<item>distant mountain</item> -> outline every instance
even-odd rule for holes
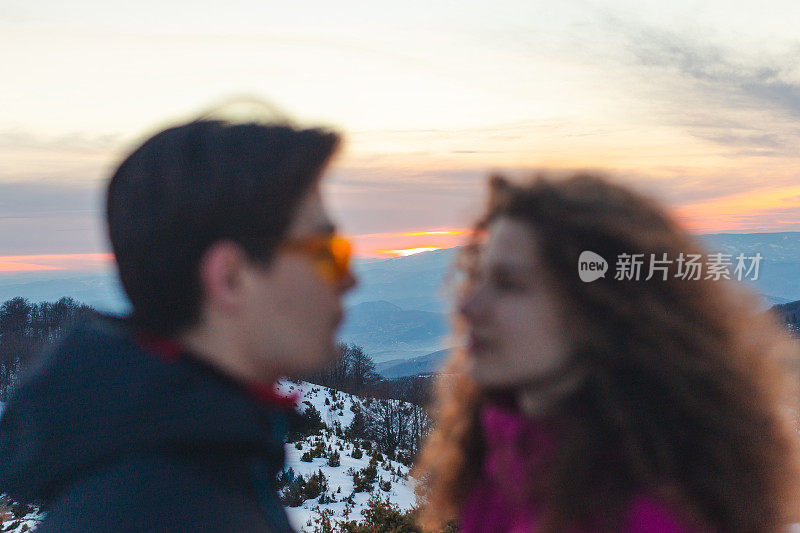
[[[448,291],[447,274],[452,267],[458,248],[451,248],[404,257],[379,260],[368,260],[356,265],[356,270],[360,278],[360,286],[347,297],[348,306],[363,302],[385,300],[406,309],[415,309],[447,313],[451,307],[449,300],[452,292]],[[734,256],[740,253],[750,256],[760,253],[762,257],[757,281],[743,280],[755,292],[762,295],[765,300],[764,308],[777,304],[800,299],[800,232],[777,232],[773,233],[730,234],[726,233],[698,235],[699,240],[711,252],[721,252]]]
[[[360,283],[345,299],[348,315],[340,333],[342,340],[361,344],[379,362],[423,356],[446,348],[447,314],[452,306],[452,287],[448,286],[448,274],[458,252],[457,247],[403,257],[384,259],[358,259],[353,262]],[[753,255],[760,252],[763,257],[757,281],[744,281],[764,298],[764,308],[800,299],[800,232],[725,234],[707,234],[698,237],[710,252]],[[18,274],[0,274],[0,302],[16,296],[23,296],[33,301],[56,300],[62,296],[68,296],[106,311],[121,312],[130,308],[111,270],[106,272],[90,273],[61,272],[57,271]]]
[[[451,350],[447,349],[405,360],[401,359],[396,359],[377,364],[376,369],[384,378],[395,378],[435,372],[439,370],[446,359],[449,357]]]
[[[708,234],[700,235],[699,239],[709,248],[715,251],[732,254],[744,253],[749,256],[759,252],[765,259],[780,263],[791,263],[800,264],[800,232],[775,232],[768,233],[729,234],[731,233]]]
[[[743,280],[753,290],[766,298],[766,307],[775,303],[783,303],[800,299],[800,232],[782,232],[776,233],[728,234],[707,234],[699,237],[709,250],[735,256],[740,253],[750,256],[760,253],[763,258],[759,268],[758,280]]]
[[[447,274],[455,258],[458,248],[452,248],[421,253],[410,256],[376,260],[365,260],[357,261],[354,266],[360,284],[347,296],[346,303],[348,307],[361,303],[378,301],[382,300],[391,302],[404,309],[413,309],[445,313],[449,310],[448,298],[445,292]]]
[[[800,300],[798,301],[775,305],[770,308],[770,310],[778,315],[786,323],[791,325],[800,326]]]
[[[766,303],[766,305],[770,307],[775,305],[789,303],[790,300],[783,298],[774,297],[770,296],[762,295]]]
[[[405,310],[394,304],[386,301],[360,303],[348,309],[346,318],[339,332],[339,336],[343,341],[360,345],[377,361],[429,353],[433,350],[441,349],[447,337],[448,327],[445,315],[429,311]]]
[[[349,308],[361,303],[385,300],[406,309],[413,309],[441,313],[446,312],[448,306],[440,289],[456,249],[452,248],[404,257],[381,259],[355,259],[353,266],[359,281],[355,290],[347,295],[345,305]],[[129,309],[130,305],[117,279],[115,270],[110,269],[94,272],[53,271],[14,273],[0,273],[0,302],[19,296],[35,301],[54,301],[63,296],[68,296],[102,310],[119,313]]]
[[[55,301],[64,296],[72,297],[77,301],[91,306],[102,311],[114,313],[123,313],[129,309],[130,305],[114,272],[110,271],[92,272],[69,272],[50,271],[44,272],[9,274],[0,276],[0,303],[17,296],[21,296],[33,302],[46,301]]]

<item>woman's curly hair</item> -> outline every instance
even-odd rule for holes
[[[602,524],[601,529],[619,530],[625,507],[635,491],[647,491],[687,511],[687,519],[723,531],[767,532],[796,518],[796,496],[799,483],[793,373],[798,348],[771,314],[761,312],[755,296],[726,279],[683,279],[676,258],[707,253],[658,203],[600,177],[578,174],[568,179],[537,178],[531,183],[519,186],[497,175],[491,179],[488,211],[476,228],[476,236],[499,216],[528,223],[537,237],[539,262],[548,271],[570,326],[583,330],[585,340],[572,355],[588,372],[582,386],[562,404],[559,413],[570,424],[562,436],[551,473],[545,481],[543,531],[564,531],[582,524]],[[456,349],[441,373],[434,412],[436,423],[416,466],[420,495],[425,503],[420,516],[425,528],[437,528],[457,516],[481,469],[484,447],[477,414],[487,394],[463,371],[466,353]],[[588,249],[609,260],[609,274],[587,284],[578,278],[578,257]],[[642,254],[645,261],[639,279],[615,279],[613,259],[623,254]],[[647,278],[649,257],[673,260],[666,271]],[[472,254],[478,244],[476,239],[462,256],[468,291]]]

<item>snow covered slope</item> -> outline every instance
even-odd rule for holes
[[[280,392],[299,394],[298,405],[302,412],[311,404],[318,410],[327,427],[319,437],[310,437],[300,443],[300,450],[294,442],[286,445],[286,470],[291,469],[295,475],[302,475],[305,480],[321,471],[327,480],[328,489],[326,494],[336,501],[320,503],[320,498],[306,500],[301,506],[285,508],[293,526],[299,531],[313,531],[308,522],[325,509],[333,512],[332,520],[348,519],[359,521],[363,518],[361,512],[366,506],[372,492],[354,492],[353,473],[368,468],[372,454],[361,446],[363,457],[353,458],[354,443],[336,436],[333,429],[338,422],[343,429],[351,424],[354,414],[350,407],[356,404],[362,405],[364,400],[356,396],[313,384],[282,381],[279,385]],[[379,491],[384,501],[387,497],[391,502],[402,510],[409,510],[415,505],[414,480],[408,478],[408,467],[383,455],[383,460],[377,463],[377,481],[372,487],[372,491]],[[340,453],[340,466],[329,466],[329,459],[317,457],[308,462],[300,460],[302,456],[317,446],[320,441],[325,448]]]

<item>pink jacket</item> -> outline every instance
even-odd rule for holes
[[[482,409],[481,420],[486,437],[487,449],[482,472],[462,508],[460,530],[464,533],[478,533],[495,532],[512,533],[535,532],[543,510],[534,502],[524,500],[525,472],[530,466],[534,469],[555,451],[555,435],[553,427],[544,422],[532,422],[511,408],[490,404]],[[635,494],[630,503],[623,530],[627,533],[695,533],[698,529],[681,520],[675,510],[668,507],[666,503],[645,493]]]

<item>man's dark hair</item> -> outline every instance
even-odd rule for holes
[[[200,120],[164,130],[148,140],[124,160],[109,182],[107,198],[107,217],[110,240],[116,257],[121,282],[133,306],[133,317],[137,325],[157,334],[172,335],[198,321],[201,299],[198,264],[207,248],[218,240],[230,240],[239,243],[252,259],[268,262],[276,246],[285,236],[297,203],[316,181],[338,145],[339,136],[331,131],[253,124],[234,124],[213,120]]]

